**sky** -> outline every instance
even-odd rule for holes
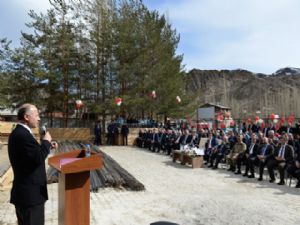
[[[300,0],[143,0],[144,4],[149,8],[167,16],[169,22],[180,36],[180,42],[177,50],[177,54],[183,54],[183,59],[184,69],[188,71],[194,68],[199,69],[214,69],[218,70],[225,69],[243,69],[258,73],[272,74],[280,68],[287,67],[300,67]],[[18,46],[21,30],[26,31],[25,23],[30,21],[27,14],[31,8],[37,12],[45,12],[50,6],[47,0],[0,0],[0,38],[6,37],[13,42],[13,46]]]

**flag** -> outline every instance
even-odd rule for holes
[[[76,109],[80,109],[83,104],[84,103],[80,100],[76,100]]]
[[[285,117],[283,113],[281,116],[280,122],[282,123],[280,124],[283,124],[285,123]]]
[[[115,98],[115,103],[118,105],[116,106],[120,106],[122,103],[122,98]]]
[[[295,119],[295,114],[293,113],[292,112],[288,118],[288,122],[290,125],[294,123]]]
[[[153,90],[150,95],[152,98],[156,98],[157,96],[156,97],[156,92],[157,91]]]

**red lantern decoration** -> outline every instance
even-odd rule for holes
[[[273,112],[270,116],[270,119],[273,120],[275,119],[275,114]]]
[[[226,127],[227,126],[223,123],[221,123],[220,126],[221,129],[225,129]]]
[[[265,123],[263,121],[260,126],[260,129],[262,132],[265,126]]]
[[[230,127],[234,127],[235,125],[235,121],[232,120],[230,123]]]
[[[122,103],[122,98],[115,98],[115,103],[118,105],[116,106],[120,106]]]
[[[82,107],[83,103],[81,100],[76,100],[76,109],[78,110]]]
[[[221,122],[224,120],[224,117],[221,113],[219,116],[218,114],[217,120]]]
[[[156,95],[156,91],[154,89],[150,94],[150,95],[152,98],[156,98],[157,96]]]
[[[275,129],[277,132],[279,130],[281,125],[280,125],[279,121],[277,124],[276,122]]]
[[[283,113],[280,119],[281,124],[285,123],[285,117]]]
[[[231,117],[231,113],[230,112],[226,112],[225,114],[225,118],[230,118]]]
[[[288,122],[290,125],[294,123],[295,119],[295,116],[293,112],[288,118]]]

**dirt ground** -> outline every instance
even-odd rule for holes
[[[195,169],[172,162],[171,158],[165,155],[150,152],[133,147],[105,147],[101,149],[110,155],[123,167],[145,185],[147,191],[137,192],[108,188],[95,193],[91,193],[91,225],[146,225],[158,221],[168,221],[177,223],[181,225],[207,225],[215,224],[242,225],[246,224],[275,225],[293,225],[300,224],[300,190],[288,185],[280,186],[269,183],[266,179],[262,182],[232,174],[224,169],[214,170],[206,168]],[[46,225],[57,225],[57,184],[48,185],[50,199],[46,204]],[[1,202],[0,209],[0,225],[9,225],[16,224],[13,206],[8,203],[8,192],[1,192],[0,197]]]

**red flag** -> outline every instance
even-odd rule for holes
[[[260,126],[261,132],[265,127],[265,123],[263,121]]]
[[[280,124],[284,124],[285,120],[285,117],[283,113],[281,116],[280,122],[282,123]]]
[[[118,105],[116,106],[120,106],[122,103],[122,98],[115,98],[115,103]]]
[[[84,103],[80,100],[76,100],[76,108],[79,109],[80,109],[83,104]]]
[[[295,116],[293,112],[291,115],[290,113],[290,116],[288,118],[288,122],[290,125],[294,123],[295,119]]]
[[[281,125],[280,122],[277,122],[275,126],[275,130],[278,131],[279,130]]]
[[[225,129],[226,127],[227,126],[223,123],[221,123],[220,126],[221,129]]]
[[[275,115],[276,114],[272,113],[269,118],[271,119],[269,120],[274,120],[275,119]]]
[[[158,97],[156,95],[156,91],[154,90],[150,93],[150,97],[154,98]]]
[[[221,113],[218,117],[218,121],[223,121],[224,119],[224,117]]]

